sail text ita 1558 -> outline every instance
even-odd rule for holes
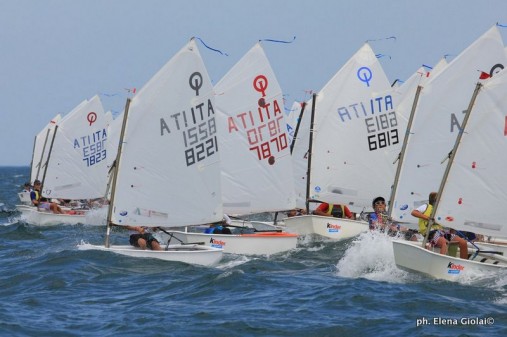
[[[75,138],[73,144],[74,149],[79,149],[82,151],[83,161],[86,162],[86,166],[88,167],[98,163],[106,159],[107,157],[106,145],[107,137],[107,132],[105,128],[81,137]]]
[[[353,120],[364,118],[368,145],[370,151],[381,149],[399,143],[398,123],[396,113],[394,110],[394,103],[391,95],[385,95],[372,98],[367,102],[360,102],[351,104],[337,108],[337,112],[341,122],[346,123]]]
[[[288,142],[283,121],[284,117],[282,113],[276,96],[268,101],[266,93],[268,86],[268,80],[266,76],[262,75],[257,75],[253,81],[252,88],[262,95],[257,102],[258,107],[256,111],[247,111],[240,112],[233,116],[230,116],[227,121],[229,133],[242,131],[245,132],[250,146],[249,150],[255,152],[259,160],[268,159],[268,164],[273,165],[275,161],[274,153],[279,153],[288,147]]]
[[[215,113],[211,98],[199,98],[199,90],[203,84],[202,76],[200,72],[195,72],[190,76],[189,83],[191,88],[196,91],[195,104],[188,109],[172,114],[165,118],[160,118],[160,127],[161,137],[176,131],[182,134],[184,145],[184,154],[187,166],[190,166],[207,158],[212,156],[219,151],[216,136],[216,128]]]

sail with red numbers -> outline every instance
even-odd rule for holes
[[[295,195],[289,138],[287,132],[282,91],[263,49],[261,43],[257,43],[243,57],[215,86],[218,139],[222,164],[222,187],[224,212],[228,214],[239,215],[291,209],[295,206]]]

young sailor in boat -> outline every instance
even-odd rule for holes
[[[291,217],[304,215],[308,214],[306,212],[306,210],[299,208],[294,208],[296,209],[289,210],[287,213],[287,217]]]
[[[152,250],[162,250],[159,242],[153,235],[150,228],[139,226],[125,226],[126,229],[138,232],[135,234],[131,234],[129,240],[130,244],[133,246],[144,250],[148,248]]]
[[[389,234],[394,236],[399,232],[404,232],[405,234],[409,233],[408,238],[409,240],[412,236],[412,232],[406,227],[402,226],[394,221],[390,218],[388,216],[385,199],[380,196],[373,199],[372,204],[374,211],[368,215],[368,221],[370,230],[377,230],[384,231],[387,229]],[[416,238],[411,239],[416,241]]]
[[[29,193],[33,191],[33,189],[30,183],[28,182],[27,181],[24,185],[23,192],[27,192]]]
[[[370,230],[380,230],[384,231],[388,227],[389,232],[393,233],[397,232],[400,228],[389,219],[386,209],[385,199],[380,196],[373,199],[372,203],[372,207],[374,211],[368,215],[368,221]]]
[[[30,197],[33,205],[40,209],[50,210],[57,214],[64,214],[63,210],[61,209],[59,205],[53,202],[49,202],[47,199],[42,197],[41,194],[41,183],[39,180],[35,180],[34,183],[33,189],[30,194]]]
[[[225,214],[224,213],[224,217],[222,221],[210,224],[210,227],[206,229],[204,233],[209,234],[232,234],[231,230],[227,227],[227,226],[231,224],[231,220],[229,216]]]
[[[436,223],[432,225],[428,238],[429,242],[432,246],[440,248],[440,254],[446,255],[448,250],[448,245],[449,241],[458,243],[460,250],[460,258],[464,259],[468,259],[468,249],[466,241],[455,233],[452,229],[445,231],[443,227]],[[429,194],[429,204],[424,204],[415,209],[411,213],[412,216],[419,218],[419,233],[426,236],[428,222],[438,195],[436,191]]]
[[[330,216],[338,218],[343,218],[354,219],[354,215],[353,214],[346,205],[334,204],[330,204],[323,202],[314,210],[313,214],[315,215],[326,216]]]

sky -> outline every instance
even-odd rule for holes
[[[292,43],[262,42],[284,94],[287,108],[294,102],[308,99],[310,89],[317,93],[367,40],[376,53],[382,55],[379,59],[390,81],[405,80],[423,65],[433,66],[443,57],[450,61],[496,23],[507,26],[507,1],[501,0],[254,0],[0,0],[0,162],[0,166],[30,166],[34,138],[57,113],[65,115],[81,102],[99,94],[105,109],[117,114],[122,111],[131,88],[139,89],[194,36],[199,38],[208,46],[222,53],[207,48],[199,41],[199,48],[212,82],[217,83],[238,60],[260,40],[280,40]],[[499,27],[505,43],[507,28]]]

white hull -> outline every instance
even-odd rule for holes
[[[83,212],[85,214],[55,214],[50,211],[38,210],[35,206],[16,205],[17,210],[21,213],[21,219],[32,225],[41,226],[53,226],[61,224],[67,224],[71,225],[82,224],[104,226],[106,226],[107,206],[100,208],[93,208],[89,210],[79,210],[79,212]]]
[[[301,235],[316,234],[334,240],[342,240],[357,236],[361,233],[367,231],[369,227],[367,222],[348,219],[329,217],[314,215],[304,215],[302,216],[297,216],[284,219],[284,222],[286,230]]]
[[[218,248],[222,248],[225,253],[248,255],[269,255],[288,251],[296,248],[297,242],[297,235],[289,233],[271,232],[266,232],[250,234],[216,234],[194,233],[178,231],[169,232],[174,235],[173,242],[180,240],[184,243],[199,243],[203,242],[206,246]]]
[[[81,244],[77,246],[81,250],[95,250],[108,251],[123,255],[140,258],[152,258],[166,261],[179,262],[196,265],[209,266],[217,265],[222,258],[223,254],[223,250],[202,245],[169,245],[166,250],[159,251],[147,250],[142,250],[129,245],[112,245],[108,248],[102,245]]]
[[[284,222],[282,221],[277,221],[277,224],[272,223],[274,222],[268,221],[246,220],[237,219],[233,219],[232,221],[231,219],[231,225],[236,226],[242,227],[253,228],[260,231],[267,230],[275,231],[284,229]]]
[[[502,256],[498,258],[503,260],[495,263],[498,264],[493,264],[496,260],[488,259],[484,262],[478,262],[485,258],[480,255],[473,260],[466,260],[441,254],[422,248],[420,242],[398,241],[393,241],[394,256],[397,267],[406,270],[419,272],[436,278],[451,281],[457,281],[461,279],[469,279],[484,276],[495,275],[500,271],[507,272],[507,265]]]
[[[86,223],[86,214],[73,214],[75,215],[67,214],[56,214],[50,211],[37,210],[37,208],[33,206],[21,205],[17,205],[16,207],[18,211],[22,213],[22,219],[29,223],[33,225],[44,226],[51,226],[61,224],[68,224],[73,225],[81,223],[82,224]]]

